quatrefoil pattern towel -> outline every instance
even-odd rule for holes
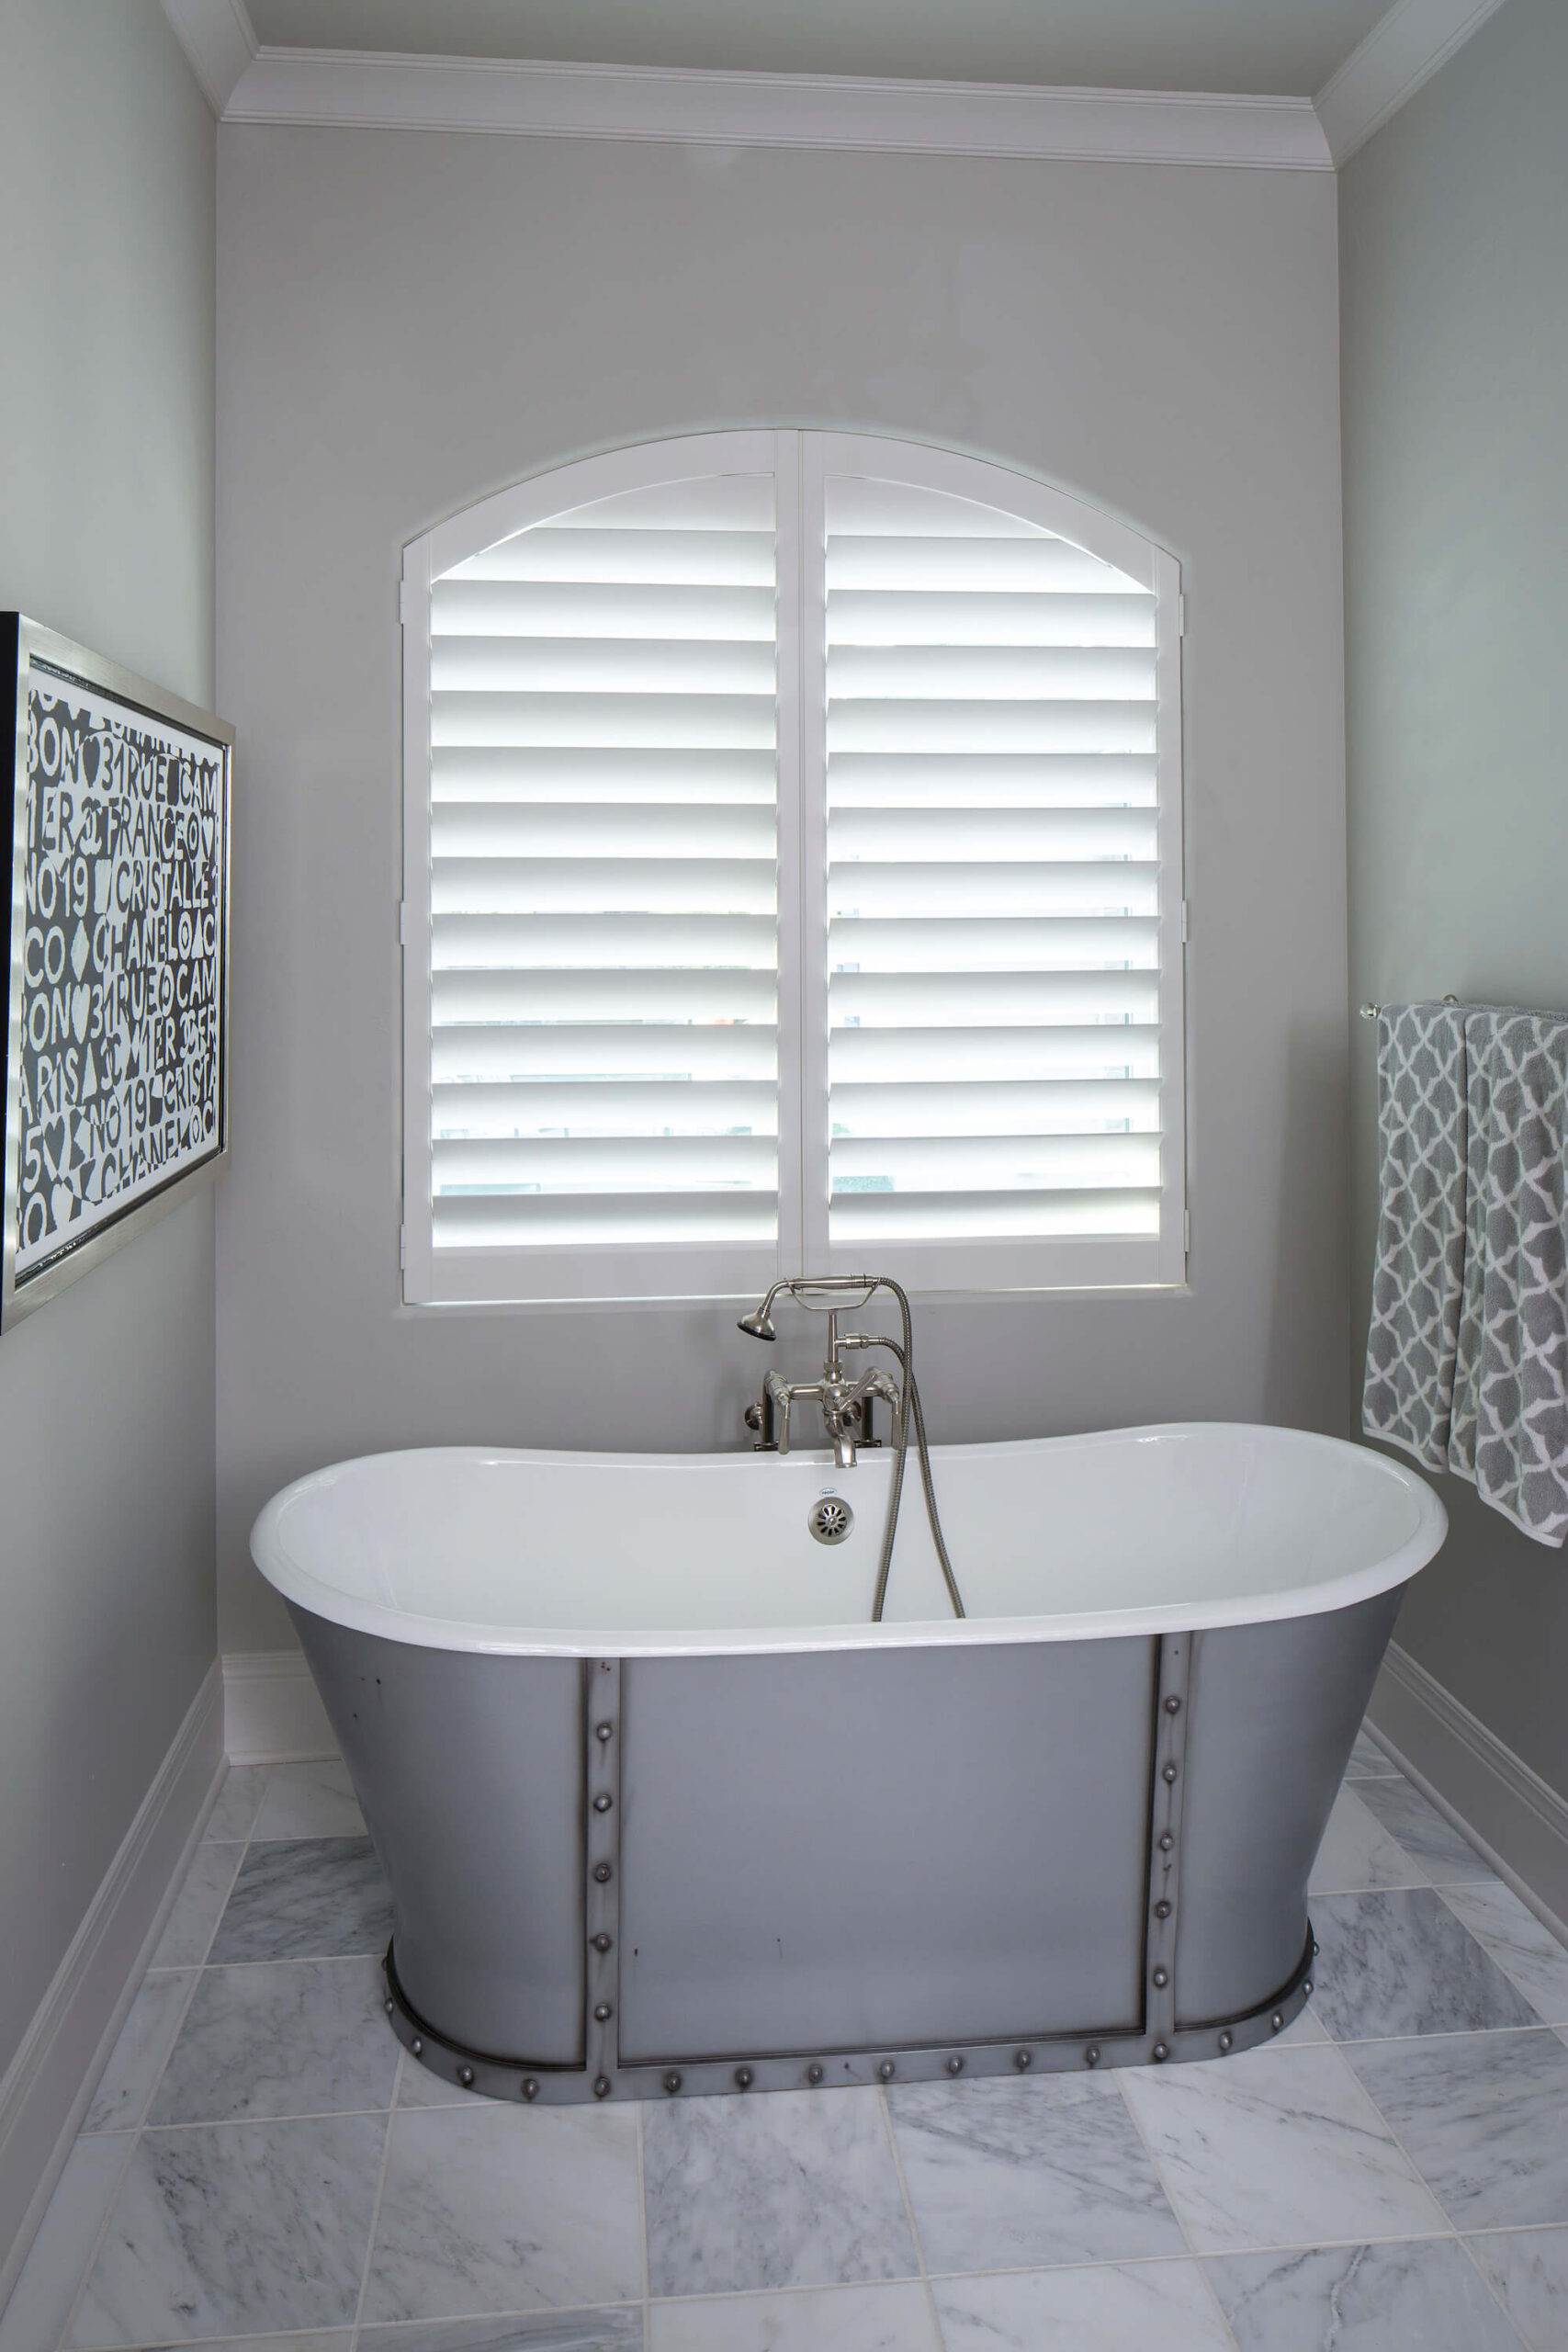
[[[1468,1200],[1462,1310],[1459,1333],[1449,1467],[1474,1481],[1483,1498],[1539,1542],[1561,1546],[1568,1530],[1568,1020],[1555,1016],[1472,1007],[1464,1021],[1468,1078]]]
[[[1379,1018],[1378,1059],[1381,1162],[1379,1229],[1363,1396],[1363,1428],[1369,1435],[1400,1445],[1427,1468],[1448,1468],[1450,1420],[1465,1261],[1467,1148],[1467,1075],[1464,1009],[1435,1001],[1387,1007]]]

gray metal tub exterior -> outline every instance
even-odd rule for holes
[[[388,2014],[403,2042],[444,2077],[502,2097],[562,2101],[1191,2059],[1247,2048],[1282,2029],[1307,1998],[1313,1950],[1303,1890],[1408,1576],[1442,1541],[1442,1510],[1420,1480],[1379,1455],[1295,1432],[1198,1428],[936,1452],[936,1476],[970,1615],[961,1626],[937,1614],[917,1518],[894,1563],[907,1614],[882,1628],[820,1616],[825,1597],[851,1601],[874,1552],[886,1463],[836,1474],[823,1457],[678,1462],[446,1451],[339,1466],[285,1492],[257,1524],[256,1556],[286,1596],[392,1888]],[[751,1544],[728,1561],[755,1622],[713,1623],[723,1555],[690,1570],[667,1545],[670,1523],[736,1541],[735,1509]],[[836,1483],[858,1513],[851,1561],[811,1545],[803,1519],[820,1488]],[[777,1605],[792,1573],[808,1614],[792,1623]],[[624,1612],[630,1577],[641,1617],[599,1624],[609,1599]],[[1018,1613],[1028,1592],[1069,1607]]]

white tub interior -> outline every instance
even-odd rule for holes
[[[932,1450],[939,1505],[968,1615],[953,1622],[929,1540],[916,1461],[911,1450],[885,1623],[869,1624],[891,1457],[873,1452],[841,1471],[828,1453],[630,1456],[452,1447],[389,1453],[333,1465],[299,1481],[267,1504],[252,1534],[256,1563],[286,1599],[343,1625],[423,1645],[504,1654],[641,1656],[841,1647],[867,1644],[1089,1638],[1265,1621],[1344,1606],[1404,1580],[1437,1552],[1447,1524],[1440,1502],[1416,1474],[1365,1448],[1297,1430],[1203,1423]],[[856,1525],[842,1544],[823,1546],[807,1531],[808,1510],[827,1491],[851,1502]]]

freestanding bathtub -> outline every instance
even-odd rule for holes
[[[563,2101],[1198,2058],[1252,2046],[1290,2021],[1311,1990],[1306,1880],[1406,1581],[1441,1544],[1444,1510],[1416,1476],[1370,1450],[1284,1429],[1194,1424],[933,1451],[935,1483],[968,1614],[953,1618],[918,1501],[904,1508],[885,1623],[868,1623],[889,1466],[884,1453],[836,1470],[829,1453],[636,1457],[460,1449],[391,1453],[328,1467],[279,1493],[255,1524],[254,1555],[289,1605],[392,1889],[386,2007],[402,2041],[440,2075],[499,2096]],[[807,1521],[826,1495],[852,1507],[843,1541],[815,1541]]]

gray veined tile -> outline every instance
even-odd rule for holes
[[[1568,2222],[1568,2051],[1555,2034],[1542,2028],[1534,2031],[1438,2038],[1373,2044],[1347,2052],[1348,2059],[1454,2223],[1462,2231]]]
[[[924,2288],[910,2282],[653,2303],[649,2312],[649,2352],[942,2352]]]
[[[150,2120],[158,2124],[222,2121],[389,2108],[400,2051],[383,2013],[380,1971],[376,1961],[353,1960],[208,1968],[203,1973],[157,2093]]]
[[[1529,2352],[1559,2352],[1568,2335],[1568,2228],[1495,2233],[1466,2239],[1466,2245]]]
[[[333,2117],[308,2120],[144,2132],[137,2144],[76,2314],[69,2342],[81,2348],[177,2344],[270,2332],[287,2334],[347,2326],[355,2314],[386,2129],[381,2117]]]
[[[1348,1781],[1371,1777],[1400,1777],[1399,1769],[1364,1730],[1357,1736],[1346,1774]]]
[[[133,2146],[130,2133],[79,2138],[69,2155],[8,2301],[0,2313],[0,2352],[52,2352],[64,2329],[100,2229],[112,2202]]]
[[[933,2273],[987,2270],[1183,2253],[1181,2232],[1112,2076],[1055,2073],[1029,2079],[1004,2077],[908,2086],[888,2095],[897,2143],[928,2268]]]
[[[1441,2237],[1421,2241],[1237,2256],[1208,2261],[1207,2269],[1241,2352],[1519,2352],[1517,2338],[1456,2238]]]
[[[468,2090],[443,2079],[405,2050],[399,2076],[395,2104],[400,2109],[424,2109],[439,2107],[478,2108],[503,2103],[476,2090]]]
[[[1160,2261],[1120,2266],[1055,2269],[935,2282],[933,2289],[948,2352],[1235,2352],[1230,2336],[1196,2262]]]
[[[341,1758],[273,1766],[251,1834],[256,1841],[366,1836],[365,1825],[345,1766]]]
[[[1356,1794],[1398,1842],[1422,1866],[1426,1876],[1436,1883],[1463,1883],[1492,1880],[1495,1874],[1451,1824],[1408,1781],[1402,1778],[1359,1784]]]
[[[87,2133],[122,2130],[139,2125],[173,2043],[196,1971],[183,1969],[146,1976],[132,2003],[97,2086],[81,2129]]]
[[[231,1766],[202,1834],[206,1839],[216,1841],[243,1841],[249,1838],[266,1782],[269,1766]]]
[[[1314,2007],[1337,2042],[1399,2036],[1459,2033],[1537,2024],[1537,2013],[1433,1888],[1314,1897],[1312,1920],[1321,1948],[1314,1966]]]
[[[197,2343],[139,2347],[139,2352],[349,2352],[354,2341],[352,2329],[312,2333],[303,2335],[249,2336],[242,2338],[209,2339]]]
[[[1310,1894],[1416,1886],[1427,1883],[1427,1875],[1368,1809],[1356,1791],[1345,1786],[1337,1795],[1309,1881]]]
[[[1500,1965],[1546,2023],[1568,2027],[1568,1952],[1503,1882],[1495,1880],[1479,1884],[1444,1888],[1444,1900]]]
[[[243,1849],[239,1844],[202,1842],[197,1846],[149,1966],[154,1971],[200,1964],[204,1960],[234,1882]]]
[[[637,2114],[632,2107],[510,2109],[499,2105],[399,2113],[395,2116],[363,2317],[369,2323],[621,2303],[643,2292]]]
[[[560,2312],[551,2312],[442,2321],[363,2329],[357,2339],[358,2352],[643,2352],[643,2321],[640,2304]]]
[[[390,1898],[368,1838],[327,1838],[254,1844],[248,1849],[209,1955],[213,1964],[380,1954],[390,1938]]]
[[[1195,2250],[1204,2253],[1425,2233],[1444,2230],[1443,2216],[1337,2049],[1309,2046],[1287,2050],[1270,2046],[1227,2060],[1122,2073],[1122,2086],[1160,2168],[1167,2189]]]
[[[918,2267],[879,2098],[875,2090],[856,2088],[671,2101],[645,2110],[644,2155],[650,2292],[657,2297],[847,2284],[913,2276]]]

